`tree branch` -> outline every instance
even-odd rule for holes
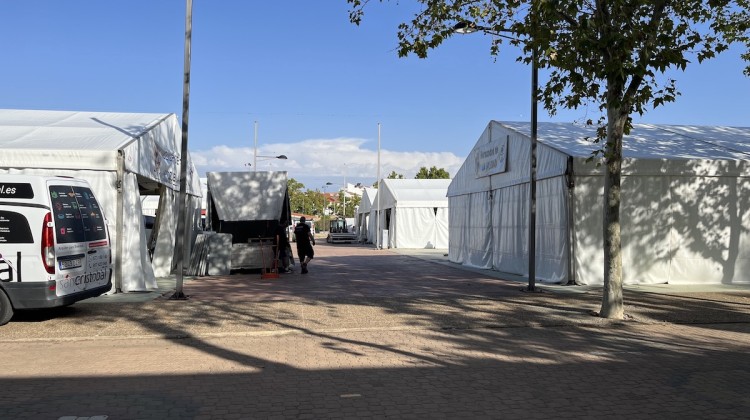
[[[669,0],[660,0],[655,2],[651,20],[649,23],[649,30],[638,60],[638,67],[643,69],[647,68],[647,64],[652,55],[658,29],[665,15],[665,11]],[[633,76],[629,85],[626,89],[623,99],[634,97],[644,79],[644,72]],[[630,106],[624,107],[622,112],[630,112]]]

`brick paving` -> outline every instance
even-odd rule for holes
[[[750,292],[626,292],[628,320],[611,322],[589,315],[599,307],[600,290],[546,288],[544,293],[521,293],[522,284],[385,250],[319,243],[309,274],[287,274],[276,280],[263,280],[251,273],[187,280],[188,301],[161,299],[126,303],[109,296],[53,311],[22,313],[0,330],[0,384],[0,419],[173,419],[468,418],[475,419],[622,418],[748,418],[750,397],[744,390],[750,380]]]

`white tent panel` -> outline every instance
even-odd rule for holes
[[[172,261],[175,250],[175,238],[178,220],[178,204],[177,195],[172,189],[165,189],[159,198],[160,220],[153,256],[154,273],[156,277],[165,277],[171,274],[172,268]]]
[[[470,199],[471,195],[467,194],[449,198],[449,208],[453,210],[449,214],[449,235],[450,239],[448,249],[448,253],[449,261],[460,264],[467,263],[468,246],[466,243],[470,234],[468,230],[463,228],[468,225],[467,219],[470,215]]]
[[[540,278],[554,283],[566,282],[569,277],[569,230],[568,225],[569,211],[567,189],[567,182],[565,177],[560,176],[537,181],[537,213],[535,242],[536,246],[535,273]]]
[[[670,237],[672,260],[670,282],[703,283],[720,283],[725,284],[750,282],[750,275],[741,269],[748,267],[750,260],[750,247],[747,241],[748,223],[750,216],[750,180],[745,178],[718,177],[705,179],[674,178],[671,183],[671,198],[672,220]]]
[[[285,171],[264,171],[260,172],[207,172],[207,182],[219,219],[226,221],[244,221],[277,220],[282,216],[282,210],[287,191],[287,175]]]
[[[441,207],[436,209],[435,218],[435,244],[433,248],[440,249],[448,249],[449,241],[449,214],[448,207]]]
[[[528,184],[520,184],[493,191],[492,212],[491,226],[493,227],[491,242],[493,246],[492,266],[499,271],[523,275],[528,274],[527,254],[528,236],[527,207],[523,204],[528,202]]]
[[[369,214],[370,211],[373,205],[373,201],[377,195],[377,189],[368,187],[366,187],[363,191],[362,197],[358,208],[358,212],[364,214]]]
[[[492,268],[492,250],[491,245],[493,241],[492,220],[492,211],[493,201],[489,192],[478,192],[470,195],[469,204],[469,214],[467,214],[468,232],[467,242],[468,246],[467,259],[466,264],[475,267]]]
[[[426,248],[430,249],[437,248],[436,237],[437,231],[435,216],[431,208],[422,207],[418,208],[397,208],[397,217],[391,217],[392,223],[398,221],[394,225],[395,232],[391,237],[395,248]]]
[[[126,173],[124,177],[123,194],[123,204],[124,208],[132,210],[123,212],[122,250],[120,254],[122,271],[121,288],[122,292],[145,291],[158,288],[147,250],[143,219],[136,175],[132,173]]]
[[[368,232],[368,242],[373,244],[378,245],[377,238],[378,230],[382,228],[382,222],[378,220],[378,213],[373,206],[368,217],[368,222],[367,226]]]

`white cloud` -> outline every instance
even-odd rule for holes
[[[359,179],[375,180],[377,172],[377,149],[366,148],[367,140],[355,138],[337,138],[333,139],[309,139],[294,143],[264,144],[258,148],[258,156],[269,156],[286,155],[288,160],[257,158],[258,170],[286,170],[291,178],[297,179],[335,177],[347,176],[350,180]],[[413,178],[420,168],[433,166],[446,169],[453,177],[465,159],[450,152],[422,152],[416,151],[404,152],[381,149],[381,176],[386,176],[392,171],[402,174],[407,178]],[[241,171],[250,169],[245,165],[253,162],[253,148],[244,147],[236,148],[220,145],[207,150],[197,150],[190,152],[200,175],[213,171]]]

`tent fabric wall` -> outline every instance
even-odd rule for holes
[[[171,273],[171,257],[164,267],[160,265],[161,260],[149,261],[141,211],[139,190],[143,182],[149,188],[156,188],[160,185],[173,192],[179,188],[181,132],[175,114],[151,114],[57,111],[13,110],[0,109],[0,149],[4,150],[0,171],[31,174],[71,176],[88,180],[106,215],[113,247],[114,277],[113,288],[119,286],[122,291],[143,291],[156,288],[154,270],[165,275]],[[188,155],[188,170],[187,191],[189,195],[199,197],[201,193],[196,171]],[[167,216],[160,218],[159,231],[168,233],[174,220]],[[120,196],[118,192],[118,183],[122,186]],[[166,214],[177,214],[168,210]]]
[[[499,189],[493,190],[492,213],[492,242],[493,246],[492,265],[495,270],[516,274],[524,275],[528,274],[528,207],[524,205],[528,200],[528,185],[522,184]]]
[[[449,240],[448,253],[449,261],[459,263],[467,263],[468,246],[466,243],[467,239],[470,235],[469,230],[462,227],[468,226],[468,219],[470,212],[470,207],[469,203],[470,197],[469,193],[461,196],[449,197],[449,206],[453,211],[449,213]]]
[[[665,126],[636,124],[624,142],[621,219],[624,283],[631,284],[747,283],[750,264],[750,128],[724,127]],[[590,127],[579,127],[571,124],[539,123],[537,195],[536,274],[538,281],[565,282],[572,280],[579,284],[603,284],[602,198],[603,188],[602,168],[587,161],[597,146],[586,139],[596,137]],[[471,246],[468,238],[477,238],[475,217],[483,217],[472,208],[479,193],[492,194],[491,217],[491,239],[483,244],[492,254],[491,267],[496,270],[528,276],[528,243],[529,123],[491,121],[447,190],[451,207],[449,261],[482,267],[468,256],[472,251],[481,257],[482,244]],[[507,171],[479,178],[473,173],[474,153],[489,142],[508,142]],[[461,217],[454,214],[454,207],[475,216]]]
[[[622,205],[623,281],[627,284],[729,284],[750,282],[747,276],[750,260],[750,180],[746,178],[722,177],[682,177],[629,176],[622,179]],[[603,186],[601,177],[589,177],[576,178],[574,224],[575,222],[575,262],[576,282],[580,284],[601,284],[603,262],[602,248],[602,213],[591,209],[601,209]],[[650,202],[649,206],[640,205],[643,201]]]
[[[138,186],[136,175],[132,173],[124,174],[123,190],[124,208],[133,210],[123,212],[122,250],[120,254],[122,271],[121,283],[121,291],[125,292],[142,291],[158,288],[155,278],[153,269],[150,263],[147,248]]]
[[[434,222],[435,222],[435,236],[434,234],[435,244],[433,248],[438,249],[448,249],[449,241],[449,214],[448,207],[440,207],[435,209],[436,210]]]
[[[490,192],[478,192],[470,195],[469,200],[470,209],[466,221],[468,228],[468,246],[467,265],[477,267],[488,268],[492,266],[492,253],[493,233],[492,226],[493,200]]]
[[[154,273],[156,277],[168,277],[172,272],[172,264],[175,248],[175,240],[178,218],[178,202],[175,191],[165,188],[159,196],[160,222],[157,234],[153,257]]]

